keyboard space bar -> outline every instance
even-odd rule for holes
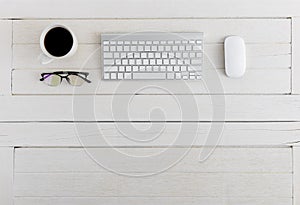
[[[133,79],[149,80],[153,79],[153,80],[157,79],[158,80],[162,80],[166,79],[166,74],[164,73],[133,73]]]

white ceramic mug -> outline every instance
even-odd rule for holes
[[[60,59],[62,59],[70,57],[76,53],[78,46],[78,42],[76,37],[72,30],[67,27],[67,26],[59,24],[55,24],[46,28],[42,33],[40,39],[40,46],[42,50],[43,53],[39,56],[39,59],[42,64],[46,64],[50,63],[55,60]],[[52,40],[51,45],[48,43],[51,47],[52,46],[56,43],[67,42],[66,40],[68,40],[70,45],[67,46],[69,47],[63,55],[55,55],[49,51],[49,49],[46,44],[47,44],[45,40],[50,41],[45,38],[50,38],[49,35],[52,35]],[[66,37],[71,38],[72,36],[72,46],[70,39],[62,39]],[[60,37],[59,34],[59,29],[62,35]],[[59,51],[59,47],[55,50]],[[54,35],[56,35],[54,40],[53,37]],[[58,41],[53,43],[53,40]],[[53,33],[56,32],[56,34]]]

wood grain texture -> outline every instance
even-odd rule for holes
[[[127,0],[126,2],[119,0],[105,0],[97,1],[91,0],[83,1],[77,0],[72,3],[72,8],[68,12],[64,11],[66,7],[70,7],[69,1],[65,0],[61,1],[43,1],[43,3],[37,0],[33,0],[26,3],[20,0],[13,0],[11,1],[2,1],[6,3],[0,10],[1,15],[0,17],[5,18],[11,17],[16,18],[170,18],[175,17],[179,18],[196,17],[283,17],[300,16],[299,9],[299,2],[294,0],[279,0],[275,2],[270,0],[242,2],[230,0],[231,1],[224,2],[216,0],[202,1],[192,0],[188,2],[181,0],[175,0],[171,2],[167,1],[161,2],[162,1],[145,0],[142,2],[135,0]],[[259,3],[260,7],[256,7]]]
[[[139,157],[144,158],[138,162],[139,166],[134,166],[134,160],[121,160],[124,158],[115,156],[112,152],[111,148],[94,148],[90,149],[76,148],[21,148],[16,149],[15,162],[15,173],[61,173],[104,172],[108,171],[101,166],[101,162],[97,156],[104,155],[111,160],[110,165],[123,173],[137,172],[148,173],[152,172],[151,168],[155,167],[157,162],[146,159],[155,154],[164,153],[165,148],[118,148],[117,151],[135,157],[135,161]],[[160,162],[162,164],[168,164],[169,160],[173,160],[171,156],[178,156],[178,153],[182,153],[186,150],[188,151],[187,155],[183,157],[180,161],[168,170],[168,172],[177,173],[233,173],[240,172],[249,173],[253,172],[260,173],[292,173],[292,148],[267,148],[216,148],[210,157],[204,162],[199,161],[199,157],[204,148],[172,148]]]
[[[159,134],[156,140],[147,141],[147,143],[127,139],[131,137],[136,136],[136,132],[129,130],[123,133],[118,126],[133,127],[139,130],[143,128],[150,128],[151,123],[124,123],[120,124],[108,123],[21,123],[0,123],[1,134],[0,141],[0,146],[19,146],[50,147],[87,146],[93,147],[98,146],[102,147],[113,146],[144,147],[175,146],[199,146],[208,145],[206,139],[211,123],[197,123],[198,129],[196,140],[192,143],[188,140],[174,141],[181,131],[181,136],[189,136],[194,133],[190,130],[181,130],[182,123],[154,123],[164,127],[163,132],[145,132],[143,136],[136,139],[151,139]],[[299,123],[286,123],[282,122],[274,123],[231,123],[225,122],[223,132],[218,145],[223,146],[283,146],[293,144],[300,140]],[[84,144],[80,142],[80,138],[85,139]],[[81,130],[78,135],[78,129]],[[187,124],[194,124],[192,123],[184,123]],[[105,141],[100,140],[105,139]]]
[[[6,20],[0,20],[0,95],[11,95],[11,74],[10,70],[12,69],[12,21]]]
[[[16,44],[13,48],[13,69],[28,69],[30,70],[35,69],[39,70],[46,69],[88,69],[86,70],[94,69],[98,69],[101,67],[100,62],[100,45],[94,44],[80,44],[75,55],[69,58],[61,60],[57,60],[47,65],[42,65],[37,57],[42,53],[38,44]],[[289,69],[291,66],[291,44],[247,44],[247,69],[272,69],[276,68]],[[204,50],[207,56],[204,57],[204,68],[209,69],[217,68],[218,69],[224,69],[224,51],[223,44],[205,44]],[[207,55],[210,59],[208,61]]]
[[[293,39],[292,42],[293,47],[292,48],[293,52],[292,61],[292,94],[300,94],[300,36],[300,19],[299,17],[297,18],[293,18],[292,25],[293,25],[292,30]]]
[[[14,166],[13,168],[14,160],[14,148],[10,147],[0,147],[0,203],[4,205],[13,205],[13,182]]]
[[[16,197],[14,201],[14,205],[48,205],[52,204],[59,205],[80,205],[84,204],[95,205],[103,204],[110,205],[121,205],[119,204],[128,205],[141,205],[139,204],[148,205],[157,205],[161,204],[168,205],[183,205],[181,204],[190,205],[217,205],[215,204],[223,205],[227,204],[234,205],[241,205],[239,204],[248,205],[264,205],[268,204],[277,205],[292,205],[292,198],[280,198],[276,197],[268,198],[256,198],[226,197],[222,198],[208,197],[148,197],[83,197],[85,198],[79,197],[42,197]]]
[[[154,80],[148,81],[139,81],[135,80],[131,81],[105,81],[101,80],[101,70],[93,70],[89,71],[89,79],[93,82],[90,84],[86,83],[82,86],[78,87],[70,86],[65,80],[60,86],[54,87],[49,86],[44,83],[39,81],[41,72],[37,70],[14,70],[12,74],[12,93],[15,95],[54,95],[58,94],[62,95],[71,94],[77,95],[82,94],[91,95],[98,94],[96,95],[135,94],[166,94],[169,92],[173,94],[287,94],[291,93],[291,69],[268,69],[260,70],[258,69],[248,70],[243,78],[237,79],[228,78],[223,70],[206,69],[202,73],[202,81],[175,81]],[[211,83],[217,81],[221,83],[220,88]],[[47,72],[47,70],[42,70],[43,72]],[[53,70],[48,70],[49,72],[53,72]]]
[[[233,35],[238,35],[243,37],[247,43],[291,43],[291,19],[121,19],[115,20],[111,19],[95,20],[90,19],[88,20],[26,20],[14,21],[13,27],[14,33],[13,40],[14,44],[39,44],[39,39],[42,32],[45,28],[52,24],[57,23],[65,24],[72,29],[78,39],[78,43],[100,43],[100,33],[114,33],[119,32],[124,33],[149,31],[172,32],[204,32],[205,36],[203,40],[207,43],[223,43],[226,36]]]
[[[177,121],[188,121],[192,122],[199,121],[224,121],[221,116],[213,119],[211,96],[203,95],[195,95],[194,97],[183,95],[170,96],[166,95],[138,95],[134,96],[120,95],[114,96],[34,96],[0,97],[0,107],[5,107],[5,109],[1,110],[0,121],[4,122],[45,121],[78,121],[107,121],[154,121],[172,122]],[[225,100],[225,108],[226,112],[225,121],[258,121],[262,122],[269,121],[277,122],[292,121],[300,121],[300,109],[299,104],[300,100],[299,96],[275,95],[258,96],[246,95],[231,95],[229,96],[224,96]],[[199,114],[198,116],[186,115],[182,116],[181,111],[188,113],[196,110],[189,106],[186,107],[191,100],[195,100]],[[160,113],[152,113],[151,118],[149,115],[152,111],[154,107],[158,107],[166,113],[163,117]],[[116,109],[111,107],[112,104],[120,108]],[[222,103],[217,105],[217,108],[223,107]],[[222,99],[224,97],[216,95],[215,97]],[[176,102],[186,102],[181,104]],[[130,116],[126,115],[130,112]],[[126,105],[123,110],[123,105]]]
[[[182,197],[186,196],[193,197],[272,197],[292,197],[292,174],[271,174],[219,173],[165,173],[158,175],[147,177],[133,177],[121,176],[109,173],[73,173],[29,174],[17,173],[15,176],[15,196],[58,197],[83,197],[120,196],[124,197],[128,196],[143,197],[143,196]]]

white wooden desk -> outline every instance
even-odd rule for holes
[[[188,204],[249,204],[300,205],[300,149],[296,146],[300,140],[300,31],[300,2],[293,0],[227,1],[155,1],[151,0],[103,1],[41,1],[33,0],[28,3],[20,0],[2,1],[0,8],[0,194],[0,205],[97,204],[115,205],[120,204]],[[171,32],[196,31],[205,32],[204,42],[205,56],[204,76],[205,82],[187,82],[188,91],[177,82],[122,82],[121,86],[116,82],[103,82],[100,78],[100,34],[110,32],[135,32],[144,30]],[[39,36],[44,28],[53,23],[67,24],[79,39],[79,51],[71,58],[42,66],[36,57],[40,54]],[[247,46],[247,72],[243,79],[228,79],[224,73],[223,41],[227,35],[240,35],[245,39]],[[59,70],[84,70],[89,72],[92,83],[76,89],[65,84],[55,88],[51,88],[40,82],[39,77],[42,72]],[[167,155],[157,160],[126,161],[111,152],[112,147],[128,155],[149,156],[167,149]],[[186,156],[173,167],[157,175],[145,177],[123,177],[153,173],[163,164],[185,150],[189,150]],[[158,132],[140,134],[132,130],[122,133],[119,128],[133,127],[142,130],[150,126],[163,127],[158,137],[145,143],[139,139],[152,139]],[[212,124],[225,126],[219,141],[206,140]],[[88,147],[88,152],[109,162],[113,171],[124,174],[117,175],[98,165],[83,147]],[[199,162],[199,154],[211,149],[218,144],[214,153],[204,162]],[[223,89],[207,89],[207,85],[217,79],[223,85]],[[216,108],[224,108],[224,117],[215,118]],[[119,107],[129,104],[125,113],[116,111],[112,105]],[[185,107],[192,99],[198,110],[198,115],[193,115],[195,106]],[[152,108],[161,107],[165,115],[153,112],[150,116]],[[212,98],[219,98],[225,101],[213,107]],[[177,133],[187,137],[176,141]],[[196,134],[194,129],[181,129],[198,127]],[[171,89],[172,93],[167,93],[165,88]],[[193,134],[196,140],[189,141]],[[192,113],[183,116],[181,112]]]

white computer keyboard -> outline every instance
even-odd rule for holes
[[[102,61],[103,72],[102,79],[107,80],[162,80],[200,80],[203,61],[203,33],[151,33],[117,34],[105,34],[101,35]]]

